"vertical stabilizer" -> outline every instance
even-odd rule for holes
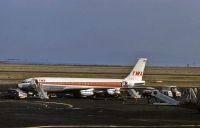
[[[137,62],[135,66],[131,72],[125,79],[126,80],[143,81],[142,80],[143,74],[147,60],[146,58],[140,58]]]

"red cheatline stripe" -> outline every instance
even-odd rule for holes
[[[63,85],[64,86],[71,85],[86,86],[101,86],[116,87],[120,87],[121,85],[121,83],[119,82],[40,82],[40,84],[44,84],[55,85]]]

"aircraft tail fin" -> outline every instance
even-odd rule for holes
[[[128,80],[142,81],[143,74],[147,60],[146,58],[139,58],[139,59],[136,64],[132,71],[131,72],[125,79]]]

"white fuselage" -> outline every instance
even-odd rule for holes
[[[31,80],[35,79],[36,80],[38,81],[39,85],[41,85],[45,91],[59,91],[71,89],[83,89],[96,88],[100,89],[115,88],[120,88],[124,79],[111,79],[93,78],[66,78],[48,77],[39,77],[35,78],[30,78],[25,80],[17,86],[20,88],[25,88],[32,85],[30,85]]]
[[[21,88],[26,88],[29,86],[31,86],[31,84],[30,84],[33,79],[38,81],[39,85],[42,86],[43,89],[48,92],[49,91],[60,91],[74,89],[88,89],[92,88],[97,89],[105,89],[114,88],[118,88],[122,87],[122,85],[125,80],[123,79],[112,79],[94,78],[66,78],[48,77],[38,77],[36,78],[30,78],[25,80],[21,83],[18,84],[18,87]],[[136,83],[144,84],[144,81],[129,81],[129,85],[133,85]]]

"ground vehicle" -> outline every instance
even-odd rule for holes
[[[162,93],[168,96],[173,97],[181,97],[181,92],[179,91],[178,90],[176,86],[163,86],[161,92]]]
[[[27,93],[26,93],[19,89],[8,89],[8,94],[10,94],[10,97],[16,98],[23,99],[27,98]]]
[[[160,93],[160,91],[156,89],[152,89],[150,90],[143,90],[142,96],[146,99],[147,99],[148,103],[151,103],[157,105],[176,105],[174,106],[180,105],[180,102],[175,100],[175,99],[172,98],[168,96],[165,95],[167,94]],[[164,91],[168,93],[170,94],[169,92],[170,92],[172,91],[166,91],[168,90]],[[171,92],[171,97],[172,95],[172,94]]]

